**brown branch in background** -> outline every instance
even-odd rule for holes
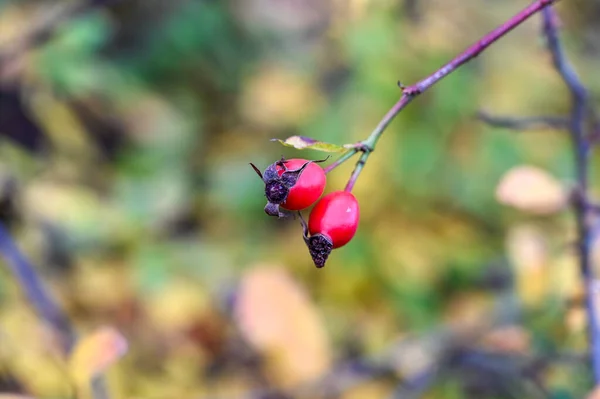
[[[569,128],[570,124],[569,119],[564,117],[550,116],[518,117],[492,115],[484,111],[480,111],[477,115],[478,119],[493,127],[509,129],[522,131],[525,130],[535,130],[548,129],[565,130]]]
[[[589,145],[592,149],[595,146],[600,146],[600,122],[598,122],[593,125],[591,133],[588,142],[589,140]]]
[[[594,380],[596,384],[600,383],[600,332],[598,308],[595,298],[598,294],[597,289],[597,284],[591,264],[591,229],[588,223],[589,183],[589,155],[590,145],[585,134],[585,130],[588,102],[588,93],[574,69],[565,56],[558,37],[558,17],[553,8],[549,7],[542,12],[543,20],[543,32],[547,41],[547,47],[551,54],[553,65],[566,85],[571,95],[571,110],[569,122],[569,130],[571,138],[575,165],[576,190],[580,199],[573,202],[578,234],[578,249],[580,270],[586,290],[586,302],[588,321],[588,332],[591,358]]]
[[[577,226],[577,247],[579,258],[580,271],[586,290],[586,304],[588,319],[588,331],[590,347],[590,355],[595,384],[600,383],[600,329],[598,324],[600,317],[595,299],[598,285],[591,266],[591,248],[592,234],[588,219],[589,214],[596,211],[589,198],[589,159],[591,150],[600,134],[600,124],[597,120],[595,111],[590,108],[587,91],[574,69],[565,56],[558,37],[558,17],[552,7],[547,7],[542,10],[543,24],[543,34],[547,42],[547,47],[551,55],[553,65],[568,88],[571,99],[571,110],[568,118],[552,117],[521,118],[492,116],[482,112],[477,116],[483,121],[493,126],[518,130],[525,130],[537,127],[542,127],[567,130],[570,134],[573,150],[576,185],[572,202]],[[592,126],[590,133],[586,134],[586,124],[588,116],[592,116]]]
[[[32,50],[48,42],[56,33],[60,27],[69,21],[102,6],[106,6],[121,0],[82,0],[80,1],[58,2],[51,7],[46,9],[40,16],[27,24],[27,29],[19,36],[4,46],[0,48],[0,84],[18,84],[20,75],[25,64],[25,56]],[[14,243],[10,234],[4,226],[0,225],[0,254],[5,260],[10,270],[31,304],[40,317],[49,325],[59,338],[62,351],[65,356],[69,356],[76,342],[76,334],[67,317],[49,294],[34,267],[29,262]],[[90,391],[93,399],[108,399],[109,395],[103,376],[98,376],[92,382]]]
[[[22,288],[28,300],[38,314],[53,330],[59,338],[63,352],[66,356],[71,350],[75,341],[75,334],[67,317],[53,299],[45,288],[33,265],[31,265],[13,241],[9,233],[3,225],[0,225],[0,256],[2,256],[17,281]]]

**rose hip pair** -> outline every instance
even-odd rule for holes
[[[250,164],[265,183],[265,195],[268,201],[265,210],[268,215],[282,217],[286,215],[279,208],[295,211],[299,211],[308,207],[317,201],[323,192],[326,184],[325,171],[316,163],[323,162],[300,159],[282,159],[269,166],[262,174],[253,164]],[[359,216],[359,208],[357,200],[350,192],[342,191],[336,191],[326,195],[320,199],[310,213],[308,227],[302,219],[304,231],[304,239],[315,264],[319,268],[324,266],[327,259],[332,250],[343,246],[349,242],[355,234],[358,226]]]

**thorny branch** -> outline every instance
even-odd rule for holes
[[[522,130],[542,125],[552,128],[566,130],[569,134],[573,149],[576,185],[572,202],[577,228],[577,245],[580,271],[586,290],[586,304],[588,319],[588,333],[590,345],[590,355],[595,383],[600,383],[600,332],[598,308],[595,299],[598,294],[598,285],[591,266],[591,248],[592,234],[588,215],[597,212],[597,206],[590,201],[589,194],[589,161],[591,149],[596,142],[595,136],[597,127],[593,123],[591,131],[587,135],[586,128],[587,116],[595,114],[589,107],[587,90],[579,78],[573,67],[566,58],[559,39],[558,30],[558,17],[552,7],[547,7],[542,11],[543,23],[543,33],[554,67],[569,90],[571,101],[571,110],[568,118],[553,117],[533,118],[519,118],[491,116],[485,113],[480,113],[479,118],[492,126]]]
[[[577,187],[576,189],[581,200],[573,202],[578,234],[578,247],[580,270],[586,290],[586,303],[588,319],[588,330],[591,356],[594,379],[596,383],[600,383],[600,330],[596,297],[599,293],[597,291],[597,283],[591,267],[591,231],[588,220],[589,186],[589,154],[590,146],[585,131],[586,113],[588,105],[588,93],[574,69],[565,56],[559,40],[557,26],[558,18],[553,9],[549,8],[543,11],[543,31],[547,41],[547,46],[552,56],[552,61],[554,66],[567,86],[571,96],[571,112],[569,122],[569,131],[573,147]]]
[[[396,116],[416,97],[424,92],[436,83],[453,72],[461,66],[477,56],[492,44],[535,14],[558,1],[556,0],[537,0],[511,18],[503,24],[487,34],[456,57],[430,75],[418,82],[410,86],[406,86],[399,84],[402,90],[402,94],[400,98],[385,115],[367,139],[362,141],[361,156],[357,162],[345,189],[347,191],[351,191],[354,186],[377,142],[387,127]]]
[[[565,129],[569,131],[573,145],[576,169],[577,191],[580,201],[575,201],[574,205],[578,234],[578,248],[581,272],[587,292],[586,301],[594,381],[600,384],[600,335],[599,316],[594,299],[598,285],[592,273],[590,255],[591,236],[588,224],[588,213],[592,213],[592,208],[588,206],[589,166],[589,154],[593,145],[599,141],[600,129],[597,125],[587,137],[585,131],[586,114],[588,110],[588,94],[573,68],[564,55],[558,38],[556,14],[550,6],[554,4],[556,0],[537,0],[500,26],[486,35],[462,53],[424,79],[410,86],[399,85],[403,91],[399,100],[385,115],[367,139],[361,142],[362,146],[344,155],[342,159],[330,166],[328,172],[358,152],[362,153],[354,168],[345,190],[352,190],[378,140],[392,120],[417,96],[470,60],[477,56],[497,40],[533,15],[541,11],[543,16],[544,33],[554,66],[567,86],[571,95],[572,106],[569,118],[542,117],[523,119],[512,119],[492,117],[484,114],[479,117],[494,125],[517,129],[522,129],[542,125],[549,127]]]
[[[549,116],[519,117],[501,116],[493,115],[483,111],[480,111],[477,115],[478,119],[493,127],[517,130],[521,131],[525,130],[548,129],[565,130],[569,128],[570,124],[570,120],[565,117]]]

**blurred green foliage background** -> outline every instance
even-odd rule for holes
[[[113,398],[409,398],[423,386],[425,398],[582,398],[592,387],[588,366],[578,356],[586,350],[585,321],[573,244],[574,222],[566,209],[540,216],[499,205],[494,193],[504,173],[525,163],[545,170],[567,186],[573,184],[573,155],[567,134],[545,129],[523,132],[488,127],[474,117],[480,109],[502,116],[561,115],[568,113],[570,96],[552,67],[540,33],[540,18],[536,16],[414,101],[388,128],[354,189],[362,209],[360,227],[352,243],[334,252],[324,269],[315,269],[302,239],[299,221],[269,219],[263,212],[263,186],[247,163],[253,162],[262,169],[282,156],[321,159],[322,153],[285,148],[268,140],[298,134],[340,144],[363,140],[401,94],[395,82],[410,84],[424,77],[522,8],[526,1],[246,0],[126,0],[95,3],[74,15],[56,19],[56,29],[38,45],[21,41],[27,33],[68,3],[58,1],[0,0],[0,56],[0,83],[4,124],[0,129],[0,173],[2,181],[2,219],[83,337],[106,325],[118,330],[128,344],[128,353],[105,371],[107,390]],[[86,367],[58,355],[48,329],[33,312],[12,276],[3,267],[0,282],[0,391],[50,398],[80,397],[77,374]],[[598,104],[600,56],[600,2],[564,1],[558,5],[565,49]],[[327,192],[343,188],[353,167],[352,160],[329,174]],[[90,362],[108,350],[101,345]],[[597,173],[600,162],[596,155],[592,167]],[[592,190],[600,190],[596,173]]]

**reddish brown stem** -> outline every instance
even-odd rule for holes
[[[486,35],[463,52],[429,76],[413,85],[405,88],[403,92],[408,95],[420,94],[437,82],[462,65],[478,55],[493,43],[529,18],[536,13],[548,6],[556,2],[558,0],[537,0],[510,19]]]
[[[390,109],[372,132],[368,138],[362,142],[363,146],[369,151],[364,151],[356,165],[348,182],[346,187],[346,191],[351,191],[364,167],[370,154],[374,149],[377,142],[387,127],[399,112],[411,102],[415,97],[423,92],[467,62],[477,56],[486,49],[493,43],[529,18],[533,15],[547,7],[557,2],[559,0],[537,0],[504,23],[492,31],[487,34],[459,55],[440,68],[432,74],[418,82],[409,86],[401,86],[402,90],[402,96],[394,106]]]

